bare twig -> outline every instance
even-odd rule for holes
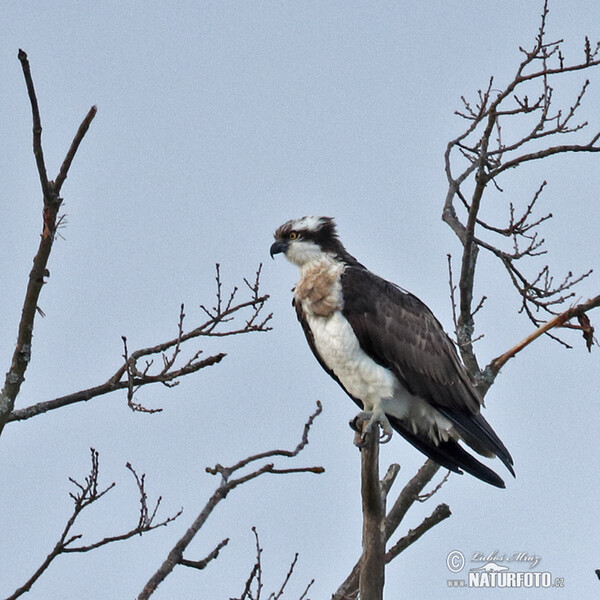
[[[126,336],[122,336],[123,347],[124,347],[123,357],[126,367],[125,376],[126,374],[127,390],[127,404],[133,411],[150,413],[161,412],[163,409],[149,409],[134,401],[134,395],[137,390],[142,384],[135,386],[135,378],[134,371],[137,372],[134,365],[130,363],[128,351],[127,340]],[[147,374],[147,369],[145,369],[144,374]]]
[[[419,494],[416,499],[420,502],[424,502],[428,500],[439,491],[442,487],[448,480],[451,472],[448,471],[438,485],[429,492],[424,494]]]
[[[149,413],[157,412],[161,409],[149,409],[134,401],[134,396],[140,387],[154,383],[160,383],[168,387],[175,385],[180,378],[191,374],[218,363],[225,357],[226,353],[218,353],[201,359],[202,351],[197,351],[185,362],[180,360],[184,344],[197,338],[206,337],[221,337],[269,331],[270,314],[263,318],[262,313],[269,296],[260,293],[259,284],[260,267],[258,268],[256,281],[251,287],[252,297],[248,300],[223,305],[217,299],[217,306],[222,306],[199,326],[189,331],[184,331],[185,314],[183,304],[180,309],[176,335],[173,339],[129,353],[126,338],[122,337],[124,349],[123,363],[109,379],[102,384],[50,400],[40,402],[24,408],[12,411],[6,422],[25,420],[43,413],[110,393],[117,390],[126,389],[128,405],[134,410]],[[152,369],[154,356],[161,356],[161,367]],[[243,319],[245,323],[237,323],[236,319]],[[144,367],[139,365],[145,360]]]
[[[213,468],[205,469],[208,473],[221,475],[221,482],[200,513],[186,532],[174,546],[163,563],[146,584],[138,597],[138,600],[145,600],[151,596],[162,581],[172,572],[176,565],[182,564],[183,554],[196,535],[218,504],[227,497],[229,493],[237,487],[254,479],[266,473],[276,474],[287,473],[321,473],[325,470],[321,467],[301,467],[293,469],[276,469],[273,462],[269,462],[235,479],[231,477],[240,470],[249,465],[268,458],[285,457],[296,457],[308,442],[308,432],[314,420],[322,410],[321,404],[317,403],[317,408],[308,420],[304,427],[301,441],[293,451],[274,450],[257,454],[242,460],[231,467],[224,467],[218,464]]]
[[[457,344],[458,342],[458,330],[457,309],[455,296],[456,292],[456,285],[454,284],[452,266],[452,257],[450,253],[447,254],[448,272],[449,284],[450,292],[450,296],[455,337]]]
[[[255,527],[251,527],[255,538],[256,559],[246,583],[243,591],[239,599],[233,598],[229,600],[260,600],[260,595],[263,587],[262,580],[262,566],[261,557],[263,550],[260,546],[259,536]],[[252,594],[252,585],[256,580],[256,594]]]
[[[239,598],[230,598],[230,600],[260,600],[264,585],[262,581],[263,572],[261,558],[264,549],[260,545],[258,533],[255,527],[251,527],[255,538],[256,558],[245,584],[244,589]],[[289,567],[282,584],[277,592],[271,592],[266,600],[278,600],[282,597],[293,574],[299,555],[296,553]],[[305,598],[310,588],[314,582],[313,578],[308,584],[303,593],[298,600]]]
[[[230,467],[224,467],[218,463],[214,468],[206,468],[207,472],[214,475],[221,474],[224,483],[230,478],[231,474],[243,468],[249,464],[266,458],[270,458],[279,456],[292,458],[298,455],[308,443],[308,434],[315,420],[322,413],[322,403],[318,400],[316,403],[317,407],[315,411],[309,418],[304,426],[300,442],[294,450],[272,450],[250,456],[238,462]]]
[[[316,579],[312,579],[308,584],[304,591],[301,595],[298,600],[302,600],[306,598],[309,591],[312,585],[314,584],[315,580]]]
[[[292,575],[299,556],[298,553],[296,553],[290,565],[289,569],[281,586],[277,593],[273,593],[269,595],[268,600],[278,600],[282,596],[289,581]]]
[[[198,570],[202,570],[213,560],[217,558],[221,549],[229,543],[229,538],[226,538],[220,542],[212,552],[208,554],[205,558],[199,561],[193,561],[183,558],[179,561],[181,565],[190,567]]]
[[[448,143],[445,155],[445,165],[448,187],[442,217],[456,234],[463,247],[460,278],[457,287],[459,293],[458,314],[455,320],[459,348],[464,362],[474,377],[482,375],[473,348],[475,325],[473,317],[477,310],[472,309],[478,249],[483,248],[495,255],[506,269],[511,282],[522,298],[522,310],[537,327],[541,322],[535,315],[540,309],[556,316],[558,307],[573,296],[572,288],[589,274],[570,275],[556,284],[547,265],[532,279],[516,266],[517,261],[545,253],[544,241],[538,234],[538,229],[552,214],[533,219],[533,210],[545,185],[541,185],[520,216],[516,217],[514,205],[510,203],[510,223],[504,227],[484,222],[479,215],[486,190],[490,184],[501,192],[499,177],[513,168],[556,155],[581,152],[591,153],[600,151],[600,132],[594,133],[581,143],[552,143],[545,141],[555,136],[580,134],[588,122],[575,123],[575,119],[589,86],[589,80],[585,81],[570,106],[565,109],[554,109],[552,81],[565,74],[600,66],[599,44],[592,45],[586,37],[584,61],[567,64],[561,51],[562,40],[548,43],[545,39],[548,3],[544,2],[539,28],[532,47],[527,50],[521,48],[523,58],[510,82],[501,89],[490,81],[486,89],[478,92],[475,103],[461,98],[464,110],[458,114],[469,122],[466,131]],[[475,234],[478,227],[486,233],[512,239],[513,251],[502,250],[493,240],[489,241]],[[509,129],[509,124],[519,118],[531,128],[517,139],[507,139],[512,130],[523,131],[522,127]],[[465,217],[460,217],[454,204],[457,198],[466,213]],[[532,85],[538,85],[538,91],[531,100],[528,94]],[[468,199],[464,189],[471,186]],[[455,287],[451,281],[451,295]]]
[[[149,513],[147,503],[147,497],[144,486],[144,474],[140,478],[130,464],[126,467],[132,472],[136,480],[140,497],[140,517],[136,526],[130,530],[124,533],[104,538],[96,542],[75,546],[74,542],[82,538],[82,534],[71,534],[72,529],[83,510],[100,499],[114,487],[115,482],[100,491],[99,486],[99,473],[98,452],[91,448],[91,460],[92,464],[90,473],[82,483],[70,478],[71,483],[75,486],[76,491],[69,494],[74,503],[74,509],[54,547],[40,566],[24,585],[16,590],[7,600],[14,600],[29,591],[42,574],[46,571],[55,558],[61,554],[70,553],[81,553],[90,551],[113,542],[126,540],[134,536],[143,534],[159,527],[165,526],[180,516],[182,510],[160,522],[155,522],[156,513],[160,502],[159,498],[153,511]]]

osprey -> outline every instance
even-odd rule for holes
[[[334,221],[330,218],[310,216],[288,221],[276,230],[270,254],[282,253],[300,268],[300,278],[293,291],[293,304],[309,345],[319,363],[363,411],[359,416],[367,422],[362,435],[379,424],[383,431],[381,441],[389,441],[394,429],[419,450],[442,466],[461,474],[463,470],[484,481],[498,487],[505,487],[502,479],[463,448],[460,439],[478,453],[487,457],[497,456],[514,476],[513,461],[507,449],[480,412],[483,403],[457,353],[454,345],[428,307],[412,294],[372,273],[348,253],[338,238]]]

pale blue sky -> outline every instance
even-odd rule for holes
[[[102,480],[119,486],[81,522],[89,540],[126,528],[137,515],[137,497],[125,461],[146,474],[150,496],[162,495],[164,515],[184,507],[184,515],[170,527],[87,555],[59,557],[27,598],[134,598],[200,509],[216,483],[203,468],[276,447],[294,447],[317,398],[325,404],[305,454],[293,464],[326,466],[326,474],[261,479],[233,492],[190,547],[188,558],[201,559],[225,536],[232,539],[217,561],[202,573],[179,567],[156,592],[155,599],[229,598],[240,594],[254,560],[253,524],[262,536],[265,587],[277,590],[296,551],[300,556],[287,598],[296,598],[313,577],[312,600],[327,599],[346,575],[360,551],[359,459],[347,423],[356,407],[312,359],[290,305],[295,269],[284,261],[268,259],[273,230],[284,220],[308,214],[336,216],[345,246],[372,270],[421,296],[448,329],[452,329],[445,254],[459,255],[458,243],[440,218],[445,194],[443,154],[447,141],[462,131],[463,122],[454,115],[463,94],[472,98],[494,73],[499,86],[509,81],[520,59],[518,46],[530,46],[538,26],[541,2],[446,2],[4,2],[0,45],[2,214],[0,361],[8,369],[27,277],[40,231],[41,198],[31,147],[30,110],[16,50],[23,48],[29,55],[41,108],[48,173],[54,177],[79,122],[93,103],[99,110],[63,188],[68,223],[54,249],[40,305],[47,317],[36,322],[32,363],[18,403],[23,406],[104,382],[120,364],[122,334],[134,349],[175,335],[180,302],[185,302],[190,325],[203,319],[198,305],[212,303],[214,263],[219,261],[226,284],[238,284],[264,262],[264,284],[274,316],[272,333],[202,345],[229,354],[222,364],[182,381],[178,389],[145,388],[138,400],[165,410],[157,415],[131,414],[122,392],[7,427],[0,441],[0,598],[10,594],[29,577],[53,546],[71,509],[68,478],[87,475],[90,445],[99,451]],[[481,591],[447,590],[447,552],[531,552],[543,558],[539,568],[565,580],[565,588],[540,591],[544,598],[597,598],[598,481],[598,351],[589,355],[575,335],[572,352],[542,339],[506,367],[487,398],[487,417],[514,456],[517,478],[500,491],[469,477],[453,476],[433,502],[447,502],[454,513],[388,568],[386,598],[480,597]],[[521,169],[505,177],[505,192],[486,207],[487,214],[506,215],[507,202],[527,203],[543,178],[549,180],[542,210],[556,215],[544,232],[557,275],[598,266],[598,157],[579,155]],[[477,291],[490,297],[479,324],[486,337],[477,344],[484,363],[531,331],[499,266],[482,257]],[[596,1],[584,0],[575,9],[554,1],[549,22],[549,38],[565,38],[570,57],[581,57],[583,36],[600,39],[600,9]],[[400,486],[422,464],[422,455],[397,437],[383,449],[383,463],[401,462]],[[581,116],[600,129],[600,71],[596,71]],[[571,105],[585,76],[575,73],[555,95]],[[432,501],[409,512],[402,534],[434,509]],[[582,300],[600,292],[600,279],[596,273],[577,290]],[[496,590],[493,597],[514,600],[532,597],[529,590]]]

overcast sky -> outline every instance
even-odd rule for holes
[[[3,2],[0,46],[2,214],[0,362],[8,370],[28,274],[41,230],[41,195],[31,147],[31,114],[17,52],[22,47],[29,55],[41,109],[48,176],[54,177],[81,119],[93,103],[99,110],[62,189],[67,223],[54,247],[40,304],[46,316],[36,320],[32,360],[17,406],[22,407],[104,382],[120,366],[123,334],[133,349],[175,337],[180,303],[184,301],[190,327],[203,321],[200,305],[213,303],[214,263],[219,261],[226,286],[237,285],[264,261],[263,283],[273,315],[273,332],[193,346],[228,353],[223,363],[183,380],[177,388],[149,387],[139,392],[138,402],[165,410],[155,415],[132,413],[122,392],[7,426],[0,442],[0,598],[9,595],[29,577],[54,545],[71,511],[69,476],[81,480],[88,474],[90,446],[100,452],[101,481],[118,485],[76,528],[89,542],[124,530],[137,520],[137,492],[125,462],[146,474],[149,496],[162,495],[163,517],[184,508],[183,516],[167,528],[84,555],[59,556],[27,598],[134,598],[194,518],[218,482],[203,469],[276,447],[293,448],[318,398],[325,404],[305,451],[293,465],[324,465],[326,474],[262,478],[233,491],[185,554],[192,561],[205,557],[224,536],[232,541],[203,573],[179,566],[153,596],[158,599],[227,598],[240,595],[254,561],[253,525],[262,537],[265,587],[277,590],[296,551],[301,554],[286,598],[296,599],[314,577],[311,599],[327,599],[349,572],[360,552],[359,456],[347,424],[356,407],[314,361],[289,303],[297,270],[281,258],[272,262],[268,255],[274,229],[287,219],[308,214],[335,216],[346,248],[372,270],[419,295],[451,331],[446,254],[460,255],[459,243],[440,218],[446,190],[442,158],[447,141],[462,132],[464,124],[454,113],[463,94],[472,99],[494,74],[499,88],[510,81],[520,59],[519,46],[532,46],[542,3],[516,1],[343,2]],[[587,353],[577,335],[571,351],[543,338],[506,366],[488,396],[485,415],[514,456],[517,478],[500,491],[468,476],[453,476],[438,495],[411,510],[399,534],[416,525],[440,502],[447,502],[454,514],[405,553],[386,571],[386,598],[481,598],[481,590],[447,589],[449,551],[538,555],[540,569],[564,580],[565,589],[541,590],[543,598],[598,598],[600,472],[597,374],[600,352]],[[539,211],[555,214],[544,232],[557,278],[599,266],[598,156],[579,155],[549,160],[508,174],[489,214],[508,216],[509,201],[524,207],[544,178],[549,182]],[[476,291],[489,297],[479,322],[481,362],[487,363],[531,331],[499,265],[482,258]],[[567,60],[581,59],[584,35],[600,39],[600,6],[593,0],[552,3],[548,39],[565,38]],[[382,450],[382,464],[402,463],[398,489],[423,462],[423,456],[397,436]],[[600,71],[595,70],[581,116],[600,129]],[[587,74],[567,77],[555,96],[571,106]],[[600,294],[600,278],[596,272],[579,286],[577,300]],[[530,590],[495,590],[494,598],[532,598]]]

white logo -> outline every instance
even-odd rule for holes
[[[474,552],[469,561],[474,565],[469,568],[465,579],[449,579],[447,583],[448,587],[493,588],[537,588],[564,587],[564,579],[559,577],[554,578],[550,572],[537,572],[532,570],[542,559],[537,555],[524,552],[504,553],[495,550],[489,553]],[[460,550],[453,550],[446,556],[446,567],[453,573],[459,573],[466,568],[466,557]],[[529,571],[523,571],[524,563],[528,563]],[[507,565],[503,563],[513,563]]]

